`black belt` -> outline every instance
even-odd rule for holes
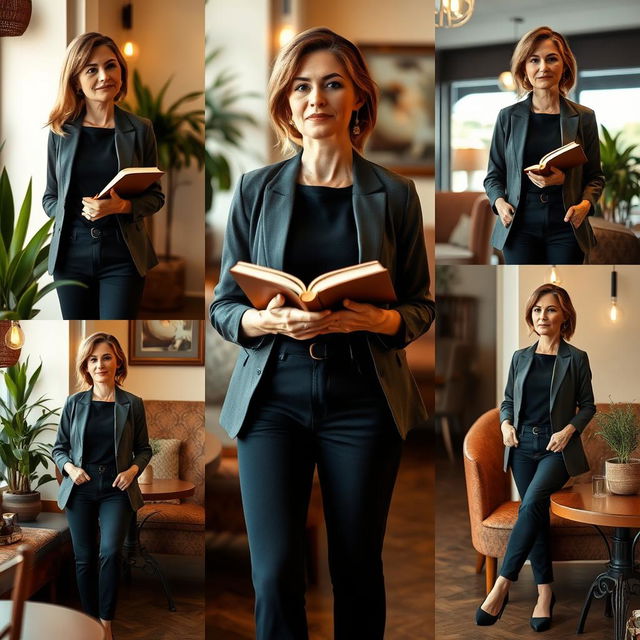
[[[526,431],[530,431],[534,435],[551,434],[553,430],[551,426],[527,425],[521,425],[520,429],[522,433]]]
[[[364,340],[340,339],[323,339],[302,341],[288,340],[282,339],[276,347],[279,358],[288,355],[305,356],[317,361],[328,360],[349,360],[354,361],[359,360],[368,353],[368,349]]]
[[[562,204],[563,200],[562,193],[533,192],[527,191],[525,198],[527,202],[547,204]]]

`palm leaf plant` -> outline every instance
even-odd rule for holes
[[[137,70],[133,74],[133,86],[136,103],[135,107],[126,103],[122,105],[134,113],[150,120],[155,133],[158,151],[158,167],[166,172],[167,186],[166,201],[167,221],[164,245],[164,255],[168,258],[172,257],[171,246],[172,228],[174,216],[173,208],[175,191],[178,186],[177,177],[178,172],[195,161],[200,170],[205,165],[204,148],[204,111],[200,109],[181,111],[182,106],[202,96],[202,91],[190,92],[179,98],[168,107],[164,107],[164,98],[173,77],[170,77],[155,96],[149,87],[144,85]]]
[[[7,399],[0,397],[0,420],[2,427],[0,434],[0,459],[5,468],[0,471],[0,477],[7,482],[9,491],[15,493],[30,493],[55,478],[47,473],[39,475],[39,467],[46,467],[51,459],[52,444],[39,441],[40,435],[49,430],[55,431],[59,409],[47,406],[50,400],[44,396],[32,401],[31,395],[42,370],[42,362],[30,376],[28,372],[29,364],[28,360],[24,363],[11,366],[2,374],[7,391]]]
[[[605,186],[600,200],[600,204],[604,217],[609,220],[615,222],[625,223],[629,217],[632,200],[640,195],[640,157],[634,155],[637,145],[625,146],[620,139],[622,132],[618,132],[613,137],[605,127],[601,126],[602,134],[600,145],[601,164],[605,180]]]

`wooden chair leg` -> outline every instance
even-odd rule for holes
[[[497,558],[487,556],[486,559],[485,575],[486,581],[486,589],[487,595],[491,590],[496,580],[497,568]]]
[[[476,552],[476,559],[475,572],[476,574],[480,574],[485,564],[485,557],[482,553]]]

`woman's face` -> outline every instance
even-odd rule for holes
[[[561,335],[561,327],[566,318],[564,313],[558,304],[556,297],[552,293],[547,293],[540,297],[532,308],[531,315],[532,324],[536,333],[541,336],[545,336],[552,339],[557,338]]]
[[[292,82],[289,93],[289,102],[293,122],[303,139],[331,139],[340,140],[349,139],[349,125],[353,112],[361,106],[362,102],[357,100],[355,87],[344,67],[332,53],[326,50],[320,50],[304,56]]]
[[[86,100],[105,103],[114,101],[122,86],[122,73],[120,65],[112,49],[106,45],[101,45],[93,50],[87,65],[79,71],[78,82]]]
[[[110,386],[114,386],[116,372],[119,364],[116,356],[110,344],[106,342],[101,342],[96,345],[93,351],[89,356],[86,364],[88,372],[94,384],[102,384]]]
[[[550,90],[558,88],[564,68],[564,64],[558,48],[552,39],[547,39],[540,42],[537,47],[526,60],[525,67],[526,76],[533,89],[543,89]]]

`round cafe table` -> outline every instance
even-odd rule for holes
[[[591,584],[585,600],[578,624],[577,633],[583,633],[586,619],[593,598],[606,599],[607,610],[613,613],[615,640],[624,640],[630,595],[640,595],[640,573],[635,566],[634,559],[635,548],[640,536],[640,531],[632,538],[632,529],[640,529],[640,495],[624,496],[609,494],[604,497],[593,497],[591,483],[576,485],[570,488],[557,492],[551,496],[551,509],[554,514],[573,521],[593,525],[598,531],[606,543],[609,554],[609,561],[604,572],[600,573]],[[613,527],[614,531],[609,540],[600,527]]]
[[[131,568],[135,568],[152,573],[160,580],[170,611],[176,610],[169,583],[158,562],[140,541],[140,534],[145,524],[156,512],[151,510],[138,525],[136,517],[131,518],[131,524],[124,545],[124,553],[126,560],[125,568],[127,581],[131,581]],[[155,479],[148,483],[139,485],[144,501],[165,500],[194,496],[196,486],[192,482],[176,479]]]
[[[38,602],[26,601],[24,607],[21,640],[42,640],[50,638],[63,638],[67,640],[104,640],[105,634],[103,627],[97,620],[81,612],[61,606]],[[13,604],[11,600],[0,600],[0,629],[10,623]]]

